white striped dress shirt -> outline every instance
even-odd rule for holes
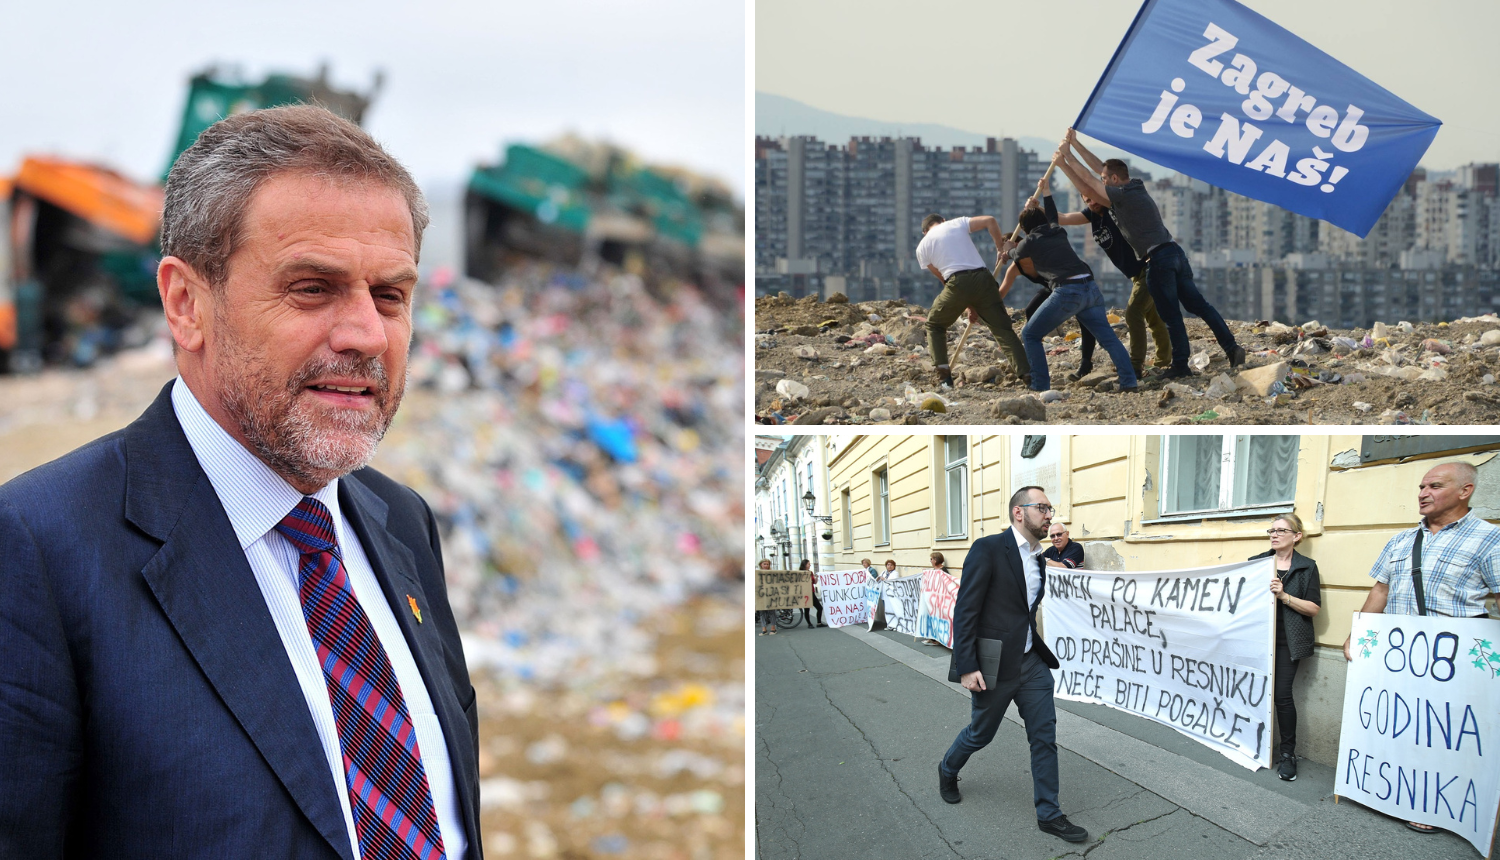
[[[303,615],[298,586],[299,551],[274,528],[304,496],[227,433],[203,408],[180,376],[172,390],[173,407],[190,445],[226,511],[272,617],[312,717],[340,803],[355,858],[360,856],[336,724],[324,676]],[[444,735],[419,670],[359,541],[339,508],[337,479],[311,495],[327,507],[332,516],[348,582],[391,662],[413,723],[447,858],[462,858],[467,845]]]

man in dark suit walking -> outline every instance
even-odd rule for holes
[[[1085,829],[1071,823],[1060,810],[1055,711],[1051,670],[1060,665],[1036,631],[1036,613],[1043,596],[1042,538],[1047,535],[1053,509],[1041,487],[1029,486],[1015,491],[1009,503],[1011,527],[1000,534],[977,539],[965,559],[954,611],[954,668],[972,698],[971,723],[961,731],[939,765],[939,791],[945,802],[958,803],[962,799],[957,786],[959,772],[971,755],[991,743],[1012,700],[1016,703],[1030,742],[1035,805],[1039,829],[1071,842],[1082,842],[1089,836]],[[1002,642],[996,684],[990,689],[981,672],[977,639],[993,639]]]
[[[0,487],[0,775],[0,856],[36,858],[479,858],[476,701],[446,593],[435,516],[416,493],[365,467],[402,400],[426,202],[408,173],[360,128],[320,108],[299,106],[242,114],[217,123],[178,159],[167,182],[158,283],[180,374],[135,423]]]

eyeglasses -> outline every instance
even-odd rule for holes
[[[1034,503],[1019,505],[1021,507],[1036,507],[1039,513],[1045,516],[1053,513],[1055,509],[1051,505],[1042,503]]]
[[[1290,529],[1282,528],[1270,528],[1266,533],[1271,536],[1296,534],[1296,532]]]

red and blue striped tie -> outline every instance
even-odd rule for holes
[[[398,860],[443,858],[445,854],[413,724],[390,661],[350,588],[328,508],[314,498],[306,497],[275,528],[300,551],[299,586],[303,614],[323,671],[336,722],[360,853],[363,860]]]

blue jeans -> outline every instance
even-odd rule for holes
[[[1091,278],[1061,282],[1027,322],[1022,331],[1022,340],[1032,372],[1032,390],[1045,391],[1050,388],[1050,380],[1042,338],[1070,317],[1076,317],[1081,327],[1092,335],[1109,354],[1114,364],[1122,387],[1135,387],[1137,380],[1128,352],[1110,327],[1103,298],[1095,282]]]
[[[1231,354],[1236,344],[1234,337],[1220,314],[1203,296],[1195,285],[1191,268],[1185,254],[1177,243],[1169,242],[1151,251],[1146,268],[1146,283],[1159,315],[1167,328],[1171,344],[1172,367],[1178,369],[1187,368],[1190,354],[1190,345],[1182,314],[1185,310],[1200,317],[1209,327],[1226,355]]]
[[[1020,675],[996,685],[994,689],[972,692],[971,723],[960,732],[939,766],[947,774],[956,776],[972,754],[989,744],[993,739],[1011,702],[1015,702],[1024,723],[1030,745],[1035,807],[1038,821],[1050,821],[1062,814],[1058,804],[1059,781],[1056,739],[1056,717],[1053,693],[1053,675],[1044,662],[1033,650],[1024,656]]]

